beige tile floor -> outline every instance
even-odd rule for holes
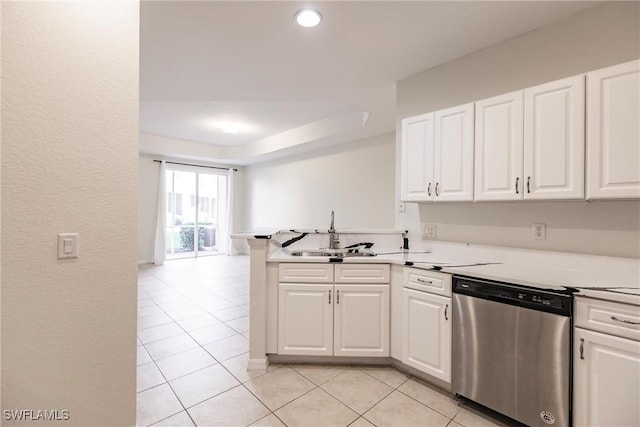
[[[137,422],[138,426],[309,426],[447,426],[451,427],[498,426],[509,425],[480,412],[476,408],[415,378],[389,367],[338,366],[324,365],[271,365],[266,373],[247,372],[249,295],[248,256],[215,256],[196,259],[169,260],[162,266],[144,266],[139,269],[138,321]]]

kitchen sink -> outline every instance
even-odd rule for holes
[[[348,257],[369,257],[377,255],[373,251],[366,249],[357,250],[341,249],[306,249],[304,250],[295,250],[291,252],[291,256],[299,256],[306,257],[304,256],[325,257],[335,257],[339,258]]]

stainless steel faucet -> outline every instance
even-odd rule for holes
[[[334,225],[334,212],[332,209],[331,214],[331,218],[330,227],[328,231],[329,233],[329,249],[338,249],[340,241],[339,240],[339,235],[336,231]]]

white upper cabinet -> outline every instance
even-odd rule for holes
[[[474,107],[471,103],[464,105],[404,119],[402,123],[402,153],[401,184],[403,201],[473,201],[473,115]]]
[[[523,194],[523,91],[518,91],[476,102],[475,107],[475,185],[474,198],[479,201],[490,200],[522,200]]]
[[[474,103],[463,105],[435,112],[435,155],[434,176],[435,180],[434,195],[434,201],[473,201],[474,133]]]
[[[468,104],[404,119],[402,125],[401,196],[403,201],[473,201],[617,199],[640,199],[640,59],[548,83]]]
[[[402,154],[401,183],[402,201],[423,201],[433,199],[434,182],[433,177],[434,149],[434,112],[404,119],[402,123]]]
[[[587,199],[620,198],[640,198],[640,61],[636,60],[630,62],[594,71],[587,74]]]
[[[584,74],[525,89],[524,94],[524,199],[584,199],[584,113],[585,91]]]

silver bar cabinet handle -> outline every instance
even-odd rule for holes
[[[420,279],[422,278],[417,278],[417,281],[421,283],[423,283],[432,284],[433,282],[428,280]]]
[[[584,360],[584,340],[582,337],[580,340],[580,359],[583,360]]]
[[[620,319],[612,315],[610,318],[615,321],[621,322],[627,324],[636,325],[640,325],[640,322],[635,322],[623,319]]]
[[[445,307],[445,313],[444,311],[445,319],[446,320],[448,320],[448,303]]]
[[[439,196],[438,188],[439,186],[439,182],[437,182],[435,186],[435,195],[438,196]]]
[[[431,182],[429,182],[428,185],[428,190],[427,188],[428,196],[429,196],[433,195],[431,193]]]
[[[340,292],[338,289],[337,292],[336,303],[339,304],[339,298]]]
[[[515,190],[516,194],[519,194],[518,183],[519,185],[519,177],[516,178],[515,186]]]
[[[332,292],[331,289],[328,293],[328,304],[331,304],[331,296]]]
[[[531,178],[529,175],[527,178],[527,193],[528,193],[532,192],[530,190],[530,182]]]

